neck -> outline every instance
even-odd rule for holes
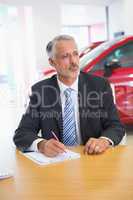
[[[68,86],[70,86],[76,81],[77,77],[73,78],[68,78],[60,76],[58,76],[59,80],[64,84]]]

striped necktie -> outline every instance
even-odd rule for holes
[[[72,146],[77,144],[76,141],[76,127],[74,111],[74,106],[72,102],[71,94],[72,90],[71,88],[68,88],[64,91],[65,99],[66,97],[64,110],[63,125],[63,143],[68,146]]]

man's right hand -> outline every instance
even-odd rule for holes
[[[38,148],[39,152],[40,152],[47,156],[52,157],[56,156],[60,153],[66,152],[65,151],[65,145],[62,143],[54,139],[49,139],[51,140],[43,140],[39,142],[37,146],[38,146]]]

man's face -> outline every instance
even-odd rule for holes
[[[73,80],[77,78],[79,71],[79,57],[77,47],[74,41],[72,40],[61,40],[55,45],[54,54],[54,58],[52,60],[53,65],[56,69],[58,76],[65,79],[71,79]]]

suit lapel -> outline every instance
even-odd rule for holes
[[[55,97],[53,95],[51,96],[52,100],[53,98],[57,98],[57,100],[53,108],[53,109],[55,113],[55,118],[54,116],[55,122],[57,124],[59,131],[60,132],[56,133],[58,137],[60,140],[61,141],[62,141],[63,125],[62,110],[61,102],[60,93],[59,84],[58,86],[57,78],[58,77],[54,76],[52,78],[52,86],[55,88],[56,92]]]
[[[79,110],[79,115],[80,127],[80,131],[83,143],[84,144],[87,138],[86,137],[86,131],[89,135],[90,130],[86,130],[86,124],[90,123],[88,122],[88,118],[86,114],[90,111],[89,110],[87,103],[87,96],[90,91],[90,87],[87,86],[90,85],[86,83],[90,80],[86,80],[84,77],[84,75],[81,71],[79,78],[78,87],[78,94]]]

